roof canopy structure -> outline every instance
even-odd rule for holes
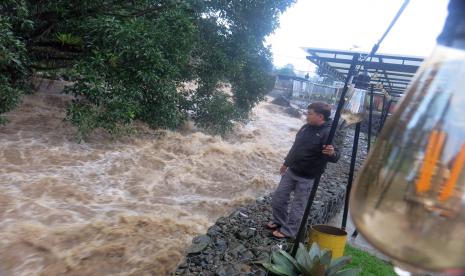
[[[375,54],[364,63],[364,67],[372,78],[370,83],[373,84],[377,91],[382,91],[383,87],[391,96],[400,97],[405,91],[419,67],[423,61],[423,57],[406,56],[379,54]],[[359,52],[328,49],[316,48],[302,48],[309,54],[306,58],[320,68],[341,81],[345,81],[354,56],[359,56],[357,63],[357,68],[359,68],[363,61],[369,54],[365,52]]]

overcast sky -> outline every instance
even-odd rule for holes
[[[267,43],[271,44],[275,66],[281,67],[289,63],[293,64],[298,71],[313,71],[314,66],[305,59],[305,52],[299,47],[314,47],[345,50],[358,47],[353,50],[369,52],[373,46],[380,38],[404,1],[400,0],[299,0],[280,17],[280,28],[267,39]],[[428,56],[434,47],[436,38],[442,29],[447,13],[448,0],[411,0],[401,16],[381,45],[377,53],[384,53],[420,56]]]

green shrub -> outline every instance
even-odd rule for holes
[[[220,91],[216,91],[213,95],[197,96],[194,101],[196,106],[193,109],[193,118],[197,125],[214,134],[226,134],[233,126],[232,119],[237,119],[238,115],[233,103],[231,101],[230,97]]]
[[[68,33],[58,33],[57,35],[57,39],[59,43],[63,46],[65,45],[78,46],[82,43],[81,38]]]
[[[304,245],[300,244],[295,258],[291,256],[284,250],[279,250],[272,253],[272,263],[264,263],[263,266],[272,273],[277,275],[292,276],[296,276],[300,275],[307,276],[355,276],[359,274],[361,270],[358,268],[345,268],[351,261],[351,256],[345,256],[332,260],[332,252],[324,249],[321,251],[317,243],[313,243],[309,251],[307,251]]]
[[[76,96],[66,116],[78,129],[79,135],[84,137],[97,128],[103,128],[114,134],[121,127],[131,125],[134,120],[142,120],[154,128],[176,128],[191,114],[198,126],[215,133],[225,133],[230,129],[234,120],[247,118],[249,112],[271,88],[273,80],[270,76],[272,66],[270,50],[264,45],[265,37],[271,34],[278,24],[278,16],[295,0],[247,0],[243,1],[223,0],[204,1],[194,0],[142,0],[126,1],[118,0],[100,1],[88,0],[78,1],[70,0],[56,1],[4,0],[0,5],[0,71],[5,77],[0,78],[0,98],[4,104],[0,108],[0,113],[10,110],[19,100],[27,77],[32,72],[42,76],[63,77],[74,80],[74,84],[65,91]],[[196,82],[200,84],[198,89],[187,93],[177,91],[176,87],[185,82]],[[218,83],[231,83],[232,95],[225,95],[217,89]]]
[[[13,32],[13,25],[8,18],[0,15],[0,29],[2,30],[0,33],[0,113],[9,111],[17,105],[26,86],[25,80],[28,74],[28,62],[26,56],[26,50],[24,42],[20,38],[15,36]]]

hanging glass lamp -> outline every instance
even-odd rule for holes
[[[449,16],[442,34],[438,40],[439,44],[419,70],[398,108],[385,125],[376,143],[375,147],[359,172],[357,181],[351,195],[351,214],[356,227],[365,238],[379,250],[393,259],[400,267],[410,271],[424,271],[454,275],[465,275],[465,27],[465,1],[451,1],[449,8]]]
[[[370,81],[370,77],[367,72],[362,73],[354,77],[353,82],[349,87],[349,88],[344,106],[341,112],[341,116],[345,121],[347,125],[354,124],[362,121],[365,115],[366,111],[366,101],[367,91]]]

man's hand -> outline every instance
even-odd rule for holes
[[[279,171],[281,176],[283,176],[285,173],[288,167],[284,165],[282,165]]]
[[[323,148],[322,153],[329,156],[333,156],[335,155],[335,151],[333,146],[331,145],[324,145]]]

